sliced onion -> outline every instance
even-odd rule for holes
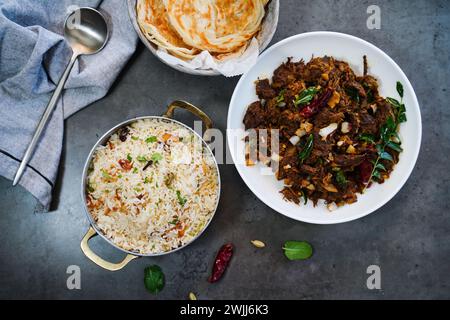
[[[324,128],[320,129],[319,134],[324,139],[326,139],[326,137],[337,129],[338,125],[337,123],[331,123],[331,124]]]

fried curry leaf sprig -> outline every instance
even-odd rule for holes
[[[300,106],[305,105],[313,100],[314,96],[319,92],[319,89],[315,87],[311,87],[309,88],[304,90],[299,93],[301,94],[295,95],[295,100],[293,100],[293,104],[296,106]]]
[[[403,151],[398,133],[398,126],[402,123],[407,121],[406,114],[406,108],[403,102],[404,91],[403,86],[400,82],[397,82],[396,88],[401,100],[399,101],[393,98],[387,98],[386,100],[394,107],[395,119],[393,117],[389,117],[381,128],[379,143],[375,143],[375,138],[370,135],[364,135],[360,136],[360,140],[361,140],[375,144],[378,156],[376,160],[372,162],[373,168],[370,176],[366,184],[366,189],[374,178],[380,180],[382,171],[387,171],[385,167],[380,161],[384,160],[393,162],[394,160],[389,150],[390,149],[399,153]]]
[[[306,142],[302,150],[299,154],[299,158],[301,163],[303,163],[310,155],[312,151],[313,147],[314,139],[312,134],[311,133],[308,137]]]

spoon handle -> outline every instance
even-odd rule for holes
[[[78,56],[75,52],[72,56],[70,61],[57,85],[55,90],[38,124],[34,134],[28,147],[23,157],[19,167],[17,171],[13,182],[13,186],[17,185],[32,155],[42,133],[45,128],[50,117],[57,104],[59,98],[73,66]]]

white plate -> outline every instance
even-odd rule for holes
[[[402,187],[410,175],[416,162],[420,148],[422,127],[419,105],[413,89],[408,79],[396,63],[385,53],[373,45],[359,38],[345,34],[330,32],[311,32],[290,37],[274,45],[261,55],[256,65],[251,68],[239,81],[234,91],[229,108],[227,129],[227,136],[231,154],[238,171],[246,184],[257,197],[273,209],[284,215],[299,221],[320,224],[331,224],[345,222],[360,218],[376,210],[388,202]],[[289,57],[293,57],[294,61],[304,59],[307,63],[313,55],[317,57],[327,55],[348,62],[357,75],[363,73],[363,55],[367,55],[369,66],[369,73],[378,79],[381,96],[399,98],[396,89],[396,82],[400,81],[404,87],[404,101],[407,110],[406,114],[408,119],[406,123],[401,124],[400,135],[404,150],[400,155],[400,160],[388,180],[382,185],[374,183],[363,195],[358,195],[358,202],[341,207],[331,213],[322,202],[314,208],[310,200],[307,205],[298,205],[285,201],[279,192],[284,183],[276,181],[275,177],[261,174],[262,165],[248,167],[242,164],[244,149],[243,132],[237,139],[229,129],[244,129],[243,118],[249,104],[258,99],[255,93],[254,81],[260,78],[271,77],[274,70]]]

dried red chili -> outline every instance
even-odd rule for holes
[[[319,112],[321,108],[323,108],[331,97],[332,93],[332,90],[328,89],[319,97],[319,98],[313,101],[309,104],[307,105],[299,112],[301,116],[305,118],[309,118]]]
[[[220,250],[218,251],[214,264],[212,274],[208,280],[211,284],[219,280],[223,275],[230,261],[233,254],[233,245],[230,243],[222,246]]]
[[[368,160],[364,160],[359,166],[359,170],[361,182],[366,183],[368,182],[371,176],[373,168],[373,165]]]

